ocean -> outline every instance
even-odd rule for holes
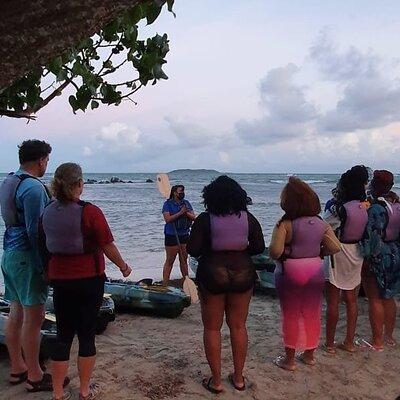
[[[93,203],[102,209],[107,219],[115,238],[115,242],[126,261],[134,268],[130,279],[135,280],[146,278],[160,279],[162,275],[162,268],[164,260],[163,228],[164,224],[161,212],[163,200],[156,187],[155,181],[156,173],[121,173],[89,174],[84,176],[85,180],[92,179],[97,181],[108,180],[112,177],[117,177],[124,181],[132,181],[132,183],[89,184],[85,185],[82,199]],[[249,205],[249,210],[257,217],[262,226],[267,245],[270,239],[273,227],[282,214],[279,204],[280,200],[280,193],[288,178],[288,174],[243,174],[226,173],[231,177],[239,182],[253,200],[253,205]],[[210,171],[191,171],[186,170],[169,173],[171,184],[185,184],[186,199],[189,200],[197,214],[204,210],[201,195],[202,188],[221,173]],[[331,198],[331,191],[335,186],[339,176],[334,174],[297,174],[297,176],[310,184],[319,196],[322,204]],[[121,277],[117,268],[113,266],[111,262],[107,262],[107,274],[112,277]],[[179,268],[176,262],[172,277],[179,277]],[[46,184],[51,181],[51,174],[46,174],[43,179]],[[4,226],[1,220],[0,225],[0,234],[3,238]],[[152,179],[155,183],[146,183],[146,179]],[[0,174],[0,180],[4,178],[5,174]]]

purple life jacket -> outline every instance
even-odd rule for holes
[[[211,247],[215,251],[244,251],[248,246],[248,233],[249,235],[248,217],[247,212],[239,212],[241,213],[221,216],[210,214]]]
[[[83,214],[84,206],[91,204],[83,201],[62,203],[56,200],[45,207],[42,217],[42,224],[46,239],[46,247],[50,254],[67,255],[78,255],[88,253],[95,253],[99,250],[87,245],[87,241],[82,232]]]
[[[343,243],[355,243],[359,242],[362,238],[368,221],[368,214],[365,206],[358,200],[353,200],[343,204],[342,208],[343,207],[342,211],[341,222],[338,233],[339,240]]]
[[[290,245],[290,249],[288,253],[285,251],[284,257],[292,259],[319,257],[321,252],[321,245],[326,229],[326,223],[318,217],[314,216],[315,217],[301,217],[292,221],[292,239]]]
[[[392,210],[386,208],[388,217],[388,221],[385,229],[384,236],[384,241],[386,242],[395,241],[399,239],[400,235],[400,203],[395,203],[391,205]]]

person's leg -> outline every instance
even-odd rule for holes
[[[228,293],[226,297],[226,304],[225,308],[226,316],[226,320],[230,330],[230,335],[234,367],[234,372],[233,379],[236,386],[242,387],[244,384],[243,370],[246,358],[248,346],[248,338],[246,326],[248,311],[253,289],[251,289],[242,293]]]
[[[102,303],[104,291],[104,281],[99,277],[85,280],[82,289],[82,294],[80,304],[77,311],[79,320],[77,329],[79,342],[78,366],[78,370],[80,381],[80,394],[84,397],[88,396],[91,390],[90,381],[94,369],[96,357],[96,349],[95,342],[97,319],[100,308]]]
[[[396,320],[397,308],[395,300],[393,298],[387,299],[382,300],[384,311],[384,334],[385,342],[389,345],[395,345],[396,343],[395,339],[393,338],[393,334],[395,327]]]
[[[212,375],[212,387],[218,390],[222,389],[221,378],[221,332],[220,332],[223,322],[226,298],[226,294],[211,294],[203,289],[200,297],[201,299],[201,305],[202,319],[204,327],[204,333],[203,338],[206,357],[210,367]]]
[[[383,348],[383,336],[384,314],[384,309],[382,300],[380,297],[378,288],[375,276],[368,271],[363,271],[362,279],[365,292],[368,298],[369,304],[369,317],[372,333],[372,344],[375,348],[379,349]]]
[[[184,278],[188,275],[188,261],[187,263],[188,256],[186,248],[186,244],[181,244],[181,249],[179,253],[179,256],[180,268],[183,279]]]
[[[328,281],[326,283],[326,299],[327,303],[326,316],[326,340],[325,345],[328,351],[334,352],[336,327],[338,322],[339,316],[340,289],[333,285]]]
[[[358,314],[358,310],[357,299],[358,288],[351,290],[344,290],[344,296],[346,304],[347,323],[346,332],[346,337],[341,346],[345,350],[352,352],[355,351],[354,340],[356,328]]]
[[[163,268],[163,286],[168,286],[170,277],[174,262],[179,251],[179,247],[177,246],[165,246],[166,255],[166,259]]]
[[[31,306],[24,306],[23,309],[24,316],[23,321],[21,337],[22,346],[24,357],[28,370],[28,380],[35,382],[40,381],[43,375],[43,372],[39,363],[39,358],[41,338],[40,332],[42,324],[44,320],[45,312],[45,308],[43,304],[39,305]]]
[[[9,355],[10,361],[10,370],[11,374],[19,374],[27,371],[27,366],[23,358],[22,353],[22,347],[21,332],[23,321],[23,309],[21,305],[17,302],[12,302],[10,307],[10,311],[8,319],[6,324],[5,331],[5,339]],[[18,378],[10,378],[10,382],[18,381]]]
[[[59,285],[53,288],[53,301],[57,324],[57,340],[52,357],[52,370],[53,396],[56,400],[62,398],[64,391],[64,384],[68,371],[71,345],[72,344],[76,329],[76,309],[78,305],[75,293],[70,283],[63,286]]]

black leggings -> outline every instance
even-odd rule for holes
[[[74,336],[77,334],[79,342],[79,357],[90,357],[96,355],[95,339],[97,319],[102,302],[104,291],[105,276],[99,276],[92,278],[78,279],[58,281],[52,283],[54,288],[53,295],[54,307],[57,323],[57,339],[52,358],[55,361],[68,361],[70,356],[70,351]]]

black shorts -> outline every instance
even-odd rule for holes
[[[166,233],[165,238],[165,245],[166,247],[171,246],[177,246],[178,244],[175,235],[167,235]],[[183,236],[179,236],[180,245],[181,244],[187,244],[189,237],[189,235],[181,235]]]

